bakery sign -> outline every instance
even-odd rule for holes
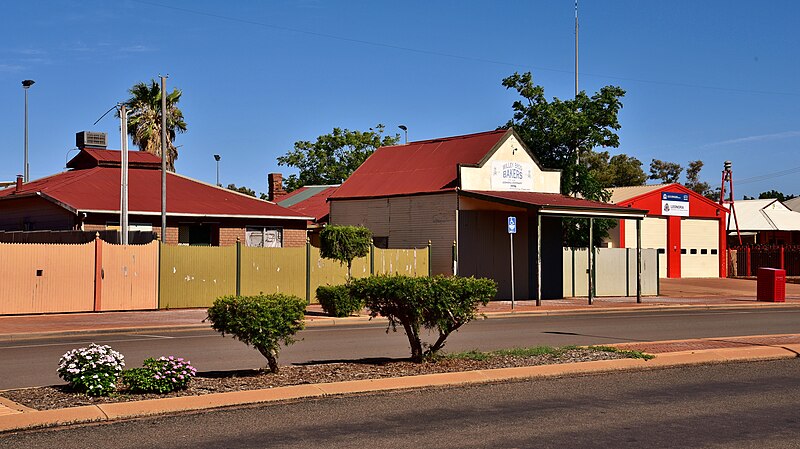
[[[662,192],[661,210],[662,215],[683,216],[689,216],[689,194],[685,193],[667,192]]]
[[[493,161],[492,166],[491,184],[492,190],[505,191],[533,191],[533,164],[521,162],[509,161]]]

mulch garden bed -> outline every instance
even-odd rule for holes
[[[390,359],[360,360],[350,362],[290,365],[281,367],[279,373],[270,373],[264,370],[213,372],[199,372],[187,389],[165,394],[144,394],[121,391],[109,397],[92,397],[73,391],[66,385],[19,389],[0,392],[0,396],[36,410],[45,410],[90,405],[226,392],[272,388],[285,386],[395,377],[500,368],[530,366],[628,358],[628,354],[581,348],[574,348],[551,354],[528,356],[498,355],[482,360],[466,358],[441,358],[435,361],[418,364],[405,360]]]

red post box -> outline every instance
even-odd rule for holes
[[[759,268],[757,276],[757,301],[780,302],[785,302],[786,271],[782,269],[768,268]]]

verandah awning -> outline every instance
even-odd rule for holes
[[[513,206],[536,210],[543,215],[577,217],[596,218],[631,219],[643,219],[648,211],[626,207],[622,207],[612,204],[571,197],[564,195],[552,193],[505,191],[478,191],[460,190],[459,194],[466,197]]]

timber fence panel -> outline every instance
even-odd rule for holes
[[[159,308],[178,308],[209,307],[217,297],[228,295],[234,295],[236,291],[236,251],[236,246],[216,247],[188,246],[172,246],[161,243],[160,290]]]
[[[429,260],[428,253],[429,249],[427,247],[418,249],[385,249],[375,248],[374,261],[374,275],[385,274],[391,275],[396,274],[412,276],[427,276],[429,272],[428,261]]]
[[[249,247],[241,247],[241,295],[251,295],[281,293],[292,295],[305,299],[306,293],[306,247],[272,248]]]
[[[92,311],[94,307],[94,297],[95,245],[91,243],[75,245],[57,244],[0,244],[0,314],[19,314]]]
[[[145,245],[120,245],[104,243],[99,243],[102,247],[102,281],[101,298],[97,303],[96,311],[123,310],[146,310],[158,308],[158,242],[155,241]]]
[[[587,248],[573,248],[574,251],[575,277],[574,283],[575,287],[575,297],[583,297],[588,296],[588,252]]]

